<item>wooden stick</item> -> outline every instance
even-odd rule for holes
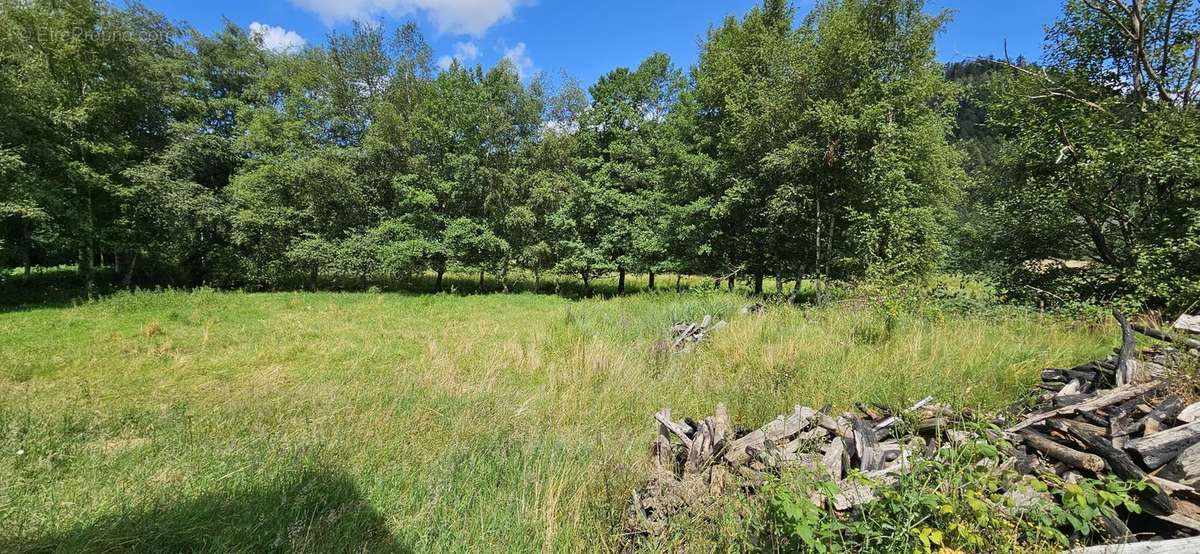
[[[1167,342],[1184,345],[1190,348],[1200,349],[1200,340],[1172,336],[1157,329],[1149,328],[1143,325],[1133,324],[1132,329],[1137,332],[1150,337]]]
[[[934,396],[927,396],[904,411],[905,412],[912,412],[920,409],[934,400]],[[890,416],[874,426],[874,430],[878,431],[887,428],[897,421],[898,416]]]
[[[1120,325],[1122,333],[1122,340],[1117,362],[1116,383],[1119,386],[1130,384],[1133,379],[1134,366],[1136,363],[1133,359],[1135,344],[1133,330],[1125,316],[1118,310],[1113,310],[1113,315]]]
[[[1027,428],[1018,433],[1029,446],[1045,454],[1050,457],[1075,467],[1098,473],[1104,469],[1106,463],[1099,456],[1083,453],[1053,441],[1047,436]]]

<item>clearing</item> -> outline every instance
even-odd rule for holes
[[[845,406],[857,400],[901,404],[931,394],[952,405],[996,409],[1021,397],[1045,367],[1096,358],[1113,347],[1112,325],[1083,323],[1021,311],[898,313],[853,303],[815,308],[771,306],[764,315],[738,315],[746,296],[721,292],[639,294],[623,298],[578,300],[529,293],[465,296],[374,293],[239,293],[172,291],[118,295],[79,306],[10,310],[0,314],[0,516],[0,550],[38,550],[57,543],[73,550],[172,549],[201,543],[207,551],[500,550],[504,551],[616,549],[622,508],[647,467],[652,415],[662,406],[702,415],[723,401],[737,421],[762,421],[799,404]],[[731,322],[692,353],[664,354],[651,348],[676,321],[697,319],[707,313]]]

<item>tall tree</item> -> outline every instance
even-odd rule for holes
[[[1195,207],[1200,196],[1200,176],[1193,161],[1200,155],[1195,101],[1200,53],[1200,19],[1196,3],[1167,0],[1071,0],[1046,38],[1046,68],[1010,66],[994,84],[989,107],[991,125],[1007,138],[986,196],[985,252],[997,262],[996,272],[1015,294],[1048,289],[1056,297],[1099,298],[1132,293],[1154,305],[1186,305],[1200,298],[1195,283],[1200,267],[1194,233],[1200,213]]]

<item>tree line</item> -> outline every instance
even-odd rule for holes
[[[271,52],[255,34],[231,23],[212,35],[173,23],[145,7],[92,0],[0,0],[0,205],[0,263],[13,268],[75,263],[91,291],[98,266],[109,268],[124,282],[269,289],[320,286],[334,276],[362,286],[432,272],[440,289],[446,272],[489,273],[505,283],[513,271],[577,276],[587,288],[600,276],[638,274],[685,273],[746,280],[756,292],[807,279],[907,278],[947,267],[988,272],[1015,291],[1034,288],[1063,296],[1149,292],[1157,299],[1196,296],[1200,261],[1195,112],[1197,12],[1194,2],[1166,0],[1070,0],[1049,36],[1043,65],[985,61],[965,81],[937,61],[933,43],[951,14],[928,14],[922,0],[823,0],[802,17],[784,0],[772,0],[709,28],[694,66],[680,69],[663,53],[609,72],[585,89],[571,78],[522,77],[514,65],[435,67],[431,49],[415,25],[359,24],[301,52]],[[1029,265],[1031,260],[1091,260],[1083,276]]]

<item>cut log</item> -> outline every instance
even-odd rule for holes
[[[1158,475],[1163,478],[1186,486],[1193,487],[1200,486],[1200,443],[1186,448],[1173,460],[1164,467]]]
[[[1075,413],[1092,411],[1118,403],[1151,391],[1159,387],[1160,383],[1155,381],[1137,385],[1128,385],[1111,390],[1101,396],[1086,402],[1059,408],[1031,416],[1018,424],[1008,429],[1010,433],[1019,431],[1024,428],[1041,422],[1051,418]]]
[[[725,455],[726,460],[734,463],[744,461],[749,457],[747,449],[752,447],[762,449],[765,443],[779,440],[795,434],[808,425],[816,416],[816,412],[806,407],[797,406],[794,412],[786,418],[782,416],[753,432],[731,443]]]
[[[685,329],[675,340],[672,345],[672,347],[678,349],[683,342],[690,336],[697,327],[695,324],[689,324]]]
[[[1192,486],[1187,485],[1158,476],[1151,475],[1150,480],[1169,496],[1178,493],[1194,493],[1198,490]]]
[[[1196,334],[1200,334],[1200,315],[1190,315],[1184,314],[1179,317],[1173,325],[1172,328],[1179,331]]]
[[[1133,382],[1135,361],[1133,359],[1135,346],[1134,331],[1125,316],[1118,310],[1114,310],[1113,315],[1120,325],[1122,334],[1122,340],[1118,355],[1116,373],[1116,384],[1120,386],[1129,384]]]
[[[1100,457],[1112,472],[1122,479],[1133,481],[1142,481],[1147,479],[1147,474],[1124,452],[1116,448],[1107,440],[1092,433],[1071,421],[1055,419],[1048,422],[1049,426],[1065,431],[1080,441],[1089,453]],[[1145,499],[1155,513],[1166,514],[1174,511],[1170,500],[1162,491],[1155,494],[1146,494]]]
[[[686,447],[691,448],[692,440],[688,435],[684,427],[678,423],[670,420],[670,410],[665,408],[655,415],[656,420],[670,431],[679,437]]]
[[[1097,473],[1101,472],[1105,466],[1103,459],[1096,455],[1083,453],[1058,443],[1041,433],[1028,429],[1024,429],[1018,433],[1030,447],[1041,452],[1047,456],[1065,463],[1071,466]]]
[[[1055,396],[1058,397],[1077,396],[1081,390],[1082,384],[1079,379],[1073,379],[1057,392]]]
[[[865,472],[881,469],[883,462],[883,453],[878,447],[878,443],[875,431],[868,423],[859,418],[854,418],[853,423],[855,447],[860,469]]]
[[[726,442],[733,439],[733,426],[725,405],[723,404],[718,404],[715,409],[713,418],[711,418],[710,427],[713,433],[714,441],[714,448],[718,449],[722,447]]]
[[[653,446],[653,456],[657,467],[661,469],[674,471],[673,464],[673,456],[670,438],[671,431],[669,427],[661,422],[664,421],[670,421],[670,408],[664,408],[655,416],[659,423],[659,430]]]
[[[1070,550],[1068,554],[1193,554],[1200,551],[1200,536],[1191,538],[1115,545],[1104,545]]]
[[[683,472],[685,477],[691,475],[699,473],[707,468],[712,458],[714,447],[714,438],[707,419],[697,424],[697,429],[692,438],[692,442],[689,446]]]
[[[843,512],[859,505],[874,501],[877,498],[871,486],[866,484],[851,481],[847,479],[837,483],[839,493],[830,501],[836,511]]]
[[[1198,402],[1185,407],[1176,417],[1177,420],[1184,423],[1191,423],[1200,418],[1200,402]]]
[[[1171,395],[1165,399],[1144,418],[1139,423],[1137,427],[1141,427],[1144,434],[1148,435],[1156,433],[1162,430],[1169,422],[1174,421],[1184,407],[1183,399],[1177,395]]]
[[[1163,332],[1157,329],[1145,327],[1145,326],[1135,324],[1131,327],[1139,333],[1163,341],[1183,345],[1187,347],[1200,349],[1200,340],[1183,337],[1177,337]]]
[[[1123,411],[1117,410],[1109,419],[1108,437],[1110,438],[1114,446],[1119,449],[1125,449],[1130,438],[1135,430],[1135,426],[1130,420],[1127,414]]]
[[[1053,397],[1051,402],[1054,407],[1060,407],[1073,405],[1085,402],[1095,397],[1095,394],[1088,393],[1086,394],[1061,395]]]
[[[1177,457],[1181,452],[1200,441],[1200,422],[1195,422],[1162,431],[1136,439],[1130,441],[1126,447],[1140,454],[1143,462],[1149,469],[1156,469],[1166,464]]]
[[[832,479],[837,480],[841,479],[849,465],[849,454],[846,448],[845,441],[840,437],[835,437],[831,443],[823,450],[822,462]]]
[[[1060,370],[1056,369],[1046,369],[1042,371],[1041,380],[1048,382],[1066,382],[1070,379]]]
[[[1195,533],[1200,533],[1200,521],[1195,520],[1195,519],[1177,514],[1170,514],[1172,515],[1160,516],[1155,516],[1160,520],[1170,523],[1184,529],[1187,529]],[[1193,553],[1198,552],[1194,549],[1185,551],[1183,552]]]

